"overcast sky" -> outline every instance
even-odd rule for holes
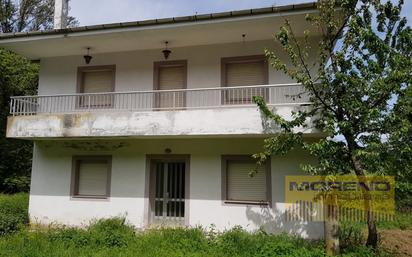
[[[79,20],[81,25],[87,25],[140,20],[171,17],[190,15],[215,12],[237,10],[253,8],[266,7],[274,5],[281,5],[305,2],[311,2],[303,0],[70,0],[70,15],[75,17]]]
[[[217,12],[237,10],[264,7],[286,5],[313,1],[307,0],[70,0],[70,15],[76,17],[82,26],[89,25],[140,20],[171,17]],[[404,15],[408,14],[409,23],[412,19],[412,0],[407,0],[404,9]]]

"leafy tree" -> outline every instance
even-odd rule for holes
[[[266,140],[263,152],[255,155],[259,162],[264,162],[271,154],[284,154],[300,146],[318,159],[317,165],[302,164],[302,168],[309,173],[318,175],[339,174],[355,174],[360,177],[369,174],[390,174],[388,167],[396,163],[398,175],[406,174],[405,168],[411,168],[411,107],[412,55],[412,32],[405,18],[401,16],[402,0],[395,4],[390,1],[370,0],[319,0],[317,4],[318,14],[307,16],[307,21],[314,25],[321,34],[318,57],[314,60],[309,58],[310,46],[308,40],[310,32],[306,30],[304,38],[298,38],[287,20],[276,35],[276,39],[280,44],[288,57],[289,63],[283,62],[276,52],[266,50],[266,54],[272,66],[288,75],[294,80],[302,84],[312,103],[311,108],[303,108],[292,113],[292,120],[286,120],[271,110],[265,103],[263,97],[255,97],[254,100],[265,115],[279,124],[282,132]],[[307,126],[306,122],[310,117],[315,127],[324,133],[325,137],[316,141],[304,141],[302,133],[295,133],[297,127]],[[368,227],[367,245],[377,247],[377,231],[373,215],[367,215]]]
[[[0,0],[0,22],[1,28],[0,33],[5,33],[40,30],[47,30],[53,28],[54,0]],[[69,16],[67,19],[67,27],[73,27],[78,25],[78,21],[73,17]]]
[[[36,93],[37,83],[38,65],[34,64],[22,57],[8,51],[0,49],[0,157],[0,191],[6,192],[27,191],[29,186],[32,154],[32,148],[33,146],[31,142],[5,138],[7,122],[7,117],[9,113],[9,106],[10,96],[21,95],[30,95]]]
[[[393,110],[386,124],[388,133],[387,140],[384,142],[383,147],[378,150],[386,162],[380,161],[385,164],[383,168],[387,173],[396,177],[396,195],[395,193],[397,207],[401,210],[412,206],[412,87],[408,86],[399,93],[397,102],[394,103]]]
[[[9,110],[9,106],[10,96],[25,95],[35,94],[38,82],[38,65],[18,55],[8,51],[0,49],[0,192],[9,192],[28,191],[29,187],[33,144],[28,141],[9,139],[5,138],[6,127]],[[53,26],[54,0],[0,0],[0,33],[6,33],[26,31],[51,29]],[[68,17],[68,26],[77,26],[77,21],[72,17]]]

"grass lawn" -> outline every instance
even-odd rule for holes
[[[123,256],[144,257],[148,256],[163,257],[186,256],[213,257],[226,256],[235,257],[240,256],[249,257],[294,256],[298,257],[325,256],[323,243],[318,241],[309,241],[288,235],[270,235],[260,231],[250,233],[238,228],[219,233],[212,229],[192,228],[163,228],[146,230],[142,232],[138,232],[119,218],[98,221],[84,229],[61,227],[52,227],[30,231],[27,227],[27,195],[20,195],[14,196],[0,196],[0,221],[0,250],[0,257],[58,257],[68,256],[78,257],[87,256],[94,257],[103,256],[112,257]],[[384,251],[374,252],[356,241],[350,241],[359,234],[360,223],[355,229],[349,226],[342,238],[346,244],[341,256],[391,256]],[[405,229],[410,228],[408,224]]]

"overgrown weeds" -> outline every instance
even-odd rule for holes
[[[139,232],[123,218],[114,218],[95,221],[85,228],[77,228],[60,226],[52,226],[32,231],[28,230],[28,194],[18,194],[16,195],[0,195],[0,257],[19,257],[23,256],[38,257],[67,257],[71,256],[82,257],[101,257],[105,256],[116,257],[138,256],[143,257],[175,257],[179,256],[198,257],[269,257],[273,256],[290,257],[312,257],[325,256],[323,242],[306,240],[298,237],[285,234],[277,235],[268,234],[263,231],[249,232],[238,226],[224,232],[218,232],[214,226],[205,229],[201,227],[189,228],[162,228],[150,229]],[[365,228],[365,224],[359,223],[342,224],[339,234],[342,250],[342,256],[389,256],[381,251],[374,251],[364,246],[362,232]],[[396,217],[394,221],[378,225],[393,228],[410,228],[410,215]]]
[[[135,228],[126,222],[124,218],[115,218],[93,222],[88,228],[52,227],[46,230],[29,231],[25,229],[19,232],[0,238],[0,256],[15,257],[25,256],[36,257],[65,257],[73,256],[98,257],[102,256],[119,257],[137,256],[142,257],[181,257],[185,256],[194,257],[273,257],[277,256],[286,257],[321,257],[325,256],[323,243],[319,241],[311,241],[285,234],[277,235],[268,234],[261,231],[249,232],[239,227],[234,228],[221,233],[215,232],[200,227],[194,228],[163,228],[149,229],[142,232],[136,232]],[[341,256],[384,256],[360,245],[345,250]]]

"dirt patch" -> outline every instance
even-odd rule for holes
[[[395,256],[398,257],[412,257],[412,230],[404,230],[394,229],[392,230],[385,230],[381,231],[381,244],[383,248],[387,250]]]

